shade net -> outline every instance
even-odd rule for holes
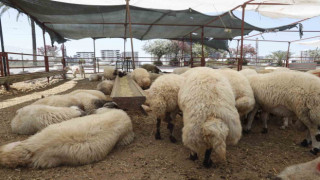
[[[2,2],[18,10],[27,14],[36,21],[36,23],[47,31],[50,35],[52,42],[64,43],[67,39],[98,38],[126,38],[130,37],[128,19],[129,15],[126,10],[126,5],[102,6],[104,5],[88,5],[74,4],[45,0],[0,0]],[[228,40],[241,35],[241,19],[237,18],[230,11],[219,16],[211,16],[203,14],[192,9],[180,10],[147,9],[145,8],[130,6],[130,13],[132,28],[132,37],[140,40],[159,39],[180,39],[190,40],[190,33],[194,42],[202,42],[204,44],[217,49],[228,49]],[[262,32],[265,31],[274,31],[283,30],[295,27],[296,24],[268,29],[263,29],[244,22],[244,36],[254,30]],[[202,40],[202,30],[204,35]]]

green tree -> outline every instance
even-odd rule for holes
[[[315,50],[310,50],[308,51],[309,55],[309,56],[313,58],[313,60],[317,62],[317,64],[320,64],[319,58],[320,56],[320,51],[317,47]]]
[[[281,50],[277,51],[271,52],[271,54],[266,56],[266,58],[271,59],[272,59],[272,61],[277,63],[278,66],[282,66],[284,62],[287,58],[287,51],[282,51]],[[289,52],[289,57],[291,57],[292,53]]]
[[[143,45],[143,50],[147,52],[156,56],[157,57],[157,61],[153,63],[156,65],[162,65],[161,58],[164,55],[172,53],[172,48],[171,50],[172,45],[170,41],[168,40],[157,40],[153,41],[150,41]]]
[[[60,49],[56,46],[46,45],[47,56],[53,56],[55,57],[59,55],[59,53]],[[38,51],[40,55],[45,55],[45,51],[44,47],[40,47],[39,49],[38,47]]]
[[[31,25],[32,39],[33,55],[34,53],[33,60],[34,65],[38,64],[37,63],[37,58],[36,53],[37,55],[36,40],[35,23],[33,19],[30,18],[31,22],[30,21]],[[10,9],[12,8],[8,6],[7,6],[2,3],[0,3],[0,10],[1,8],[0,16],[1,16]],[[19,11],[16,17],[17,22],[19,18],[22,13],[20,12]]]

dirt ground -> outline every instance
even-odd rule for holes
[[[261,134],[262,127],[260,121],[255,121],[253,125],[253,129],[251,133],[243,136],[238,145],[227,147],[227,163],[219,162],[213,152],[212,160],[215,164],[214,167],[208,169],[203,167],[201,160],[193,161],[189,160],[189,150],[181,143],[181,131],[182,125],[181,118],[178,119],[178,124],[175,132],[178,142],[174,144],[170,142],[169,135],[165,123],[162,124],[161,130],[163,140],[154,140],[155,126],[155,122],[152,118],[143,115],[139,112],[127,112],[132,119],[136,136],[133,143],[124,147],[117,147],[103,160],[99,162],[83,166],[71,167],[66,166],[48,169],[35,169],[25,168],[9,169],[0,167],[0,179],[99,179],[115,179],[119,180],[132,179],[187,179],[191,180],[202,179],[215,179],[244,180],[269,179],[283,170],[286,166],[311,160],[316,157],[309,153],[310,148],[303,148],[298,145],[300,141],[304,139],[304,133],[295,131],[291,128],[284,130],[280,130],[279,128],[282,121],[271,121],[269,124],[269,134]],[[0,145],[19,140],[25,140],[28,136],[15,135],[11,133],[10,122],[18,109],[27,105],[35,101],[33,100],[9,107],[0,109]],[[0,104],[4,99],[8,99],[20,96],[26,96],[36,94],[39,98],[42,91],[58,86],[71,81],[59,81],[48,86],[35,90],[19,94],[0,96]],[[94,89],[99,82],[90,82],[87,80],[78,80],[73,88],[67,90],[59,94],[64,94],[76,89]],[[200,159],[204,159],[201,155]]]

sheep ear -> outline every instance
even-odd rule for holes
[[[146,112],[151,112],[152,111],[150,107],[151,106],[143,105],[145,104],[141,105],[141,106],[144,110]]]

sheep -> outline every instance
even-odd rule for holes
[[[114,74],[115,70],[116,69],[112,66],[108,66],[104,67],[104,72],[103,76],[104,74],[104,79],[110,80],[114,80],[116,78],[116,74]]]
[[[142,68],[136,68],[131,74],[131,76],[136,83],[143,89],[147,89],[151,84],[150,76],[148,72],[146,72],[148,71]]]
[[[56,124],[52,124],[36,134],[23,141],[14,142],[0,147],[0,165],[5,167],[14,168],[18,166],[25,166],[35,168],[50,168],[65,165],[71,165],[71,166],[88,164],[99,161],[105,158],[113,148],[115,145],[129,145],[134,139],[134,134],[130,117],[122,110],[113,109],[113,110],[100,111],[100,114],[94,114],[87,116],[76,118]]]
[[[296,116],[301,122],[307,126],[310,131],[313,149],[310,152],[314,154],[318,153],[320,146],[320,134],[318,128],[320,124],[320,116],[318,112],[320,111],[320,79],[317,77],[307,73],[292,71],[286,72],[276,72],[267,74],[252,76],[248,77],[255,96],[256,102],[263,110],[262,119],[265,125],[268,117],[268,112],[283,117],[292,117]]]
[[[151,82],[153,83],[156,79],[162,75],[164,74],[162,74],[151,73],[149,72]]]
[[[153,83],[149,89],[145,91],[146,99],[145,104],[150,106],[151,112],[156,117],[157,121],[157,130],[155,136],[156,139],[161,139],[160,130],[161,121],[167,118],[168,122],[168,128],[170,131],[170,139],[172,143],[176,142],[174,135],[173,137],[174,121],[176,116],[179,111],[178,102],[178,94],[180,87],[184,80],[182,76],[174,74],[168,74],[160,77]],[[166,118],[167,113],[170,115]]]
[[[192,68],[188,67],[182,67],[180,68],[176,68],[173,70],[173,74],[182,74]]]
[[[82,65],[78,66],[74,65],[75,66],[68,66],[64,69],[67,71],[71,70],[74,78],[76,78],[76,75],[79,74],[80,74],[82,78],[84,77],[85,79],[85,74],[84,67]]]
[[[256,70],[250,69],[244,69],[238,72],[242,73],[241,74],[247,77],[247,76],[256,75],[258,74]]]
[[[93,90],[79,89],[81,90],[76,90],[68,94],[73,95],[75,95],[79,93],[87,93],[95,96],[102,100],[107,100],[105,94],[102,92],[98,90]]]
[[[114,83],[113,81],[109,80],[105,80],[101,82],[97,85],[97,90],[102,92],[106,95],[110,95],[112,91]]]
[[[70,107],[57,107],[45,105],[29,105],[18,110],[16,114],[16,115],[11,122],[11,124],[12,132],[18,134],[33,134],[46,127],[51,124],[57,123],[77,117],[84,115],[84,112],[77,107],[74,106]]]
[[[38,100],[35,102],[31,104],[36,105],[42,104],[43,105],[48,105],[58,107],[67,107],[76,106],[83,110],[84,110],[84,108],[81,102],[78,97],[67,95],[52,95],[54,96],[49,96]]]
[[[76,96],[79,100],[83,106],[85,112],[88,113],[89,113],[94,110],[103,106],[107,101],[105,96],[102,92],[100,93],[104,95],[104,99],[99,98],[99,97],[89,93],[85,92],[80,92],[75,94],[72,96]],[[99,90],[98,92],[100,92]]]
[[[183,144],[191,150],[190,159],[193,160],[197,159],[197,154],[201,153],[205,151],[205,158],[203,162],[204,166],[209,167],[213,164],[210,157],[213,149],[217,153],[222,160],[226,160],[226,145],[229,144],[233,145],[237,144],[241,137],[242,128],[239,115],[235,106],[235,98],[231,86],[226,78],[221,74],[209,68],[206,72],[202,69],[196,69],[187,71],[188,75],[180,88],[178,95],[178,104],[183,113],[183,118],[184,126],[182,132],[182,136]]]
[[[93,74],[89,76],[89,81],[100,81],[102,79],[103,75],[101,74]]]
[[[276,179],[281,180],[313,180],[320,179],[320,157],[308,162],[290,166],[286,168],[278,175]]]
[[[144,64],[140,67],[148,71],[149,72],[158,74],[162,71],[156,66],[151,64]]]

